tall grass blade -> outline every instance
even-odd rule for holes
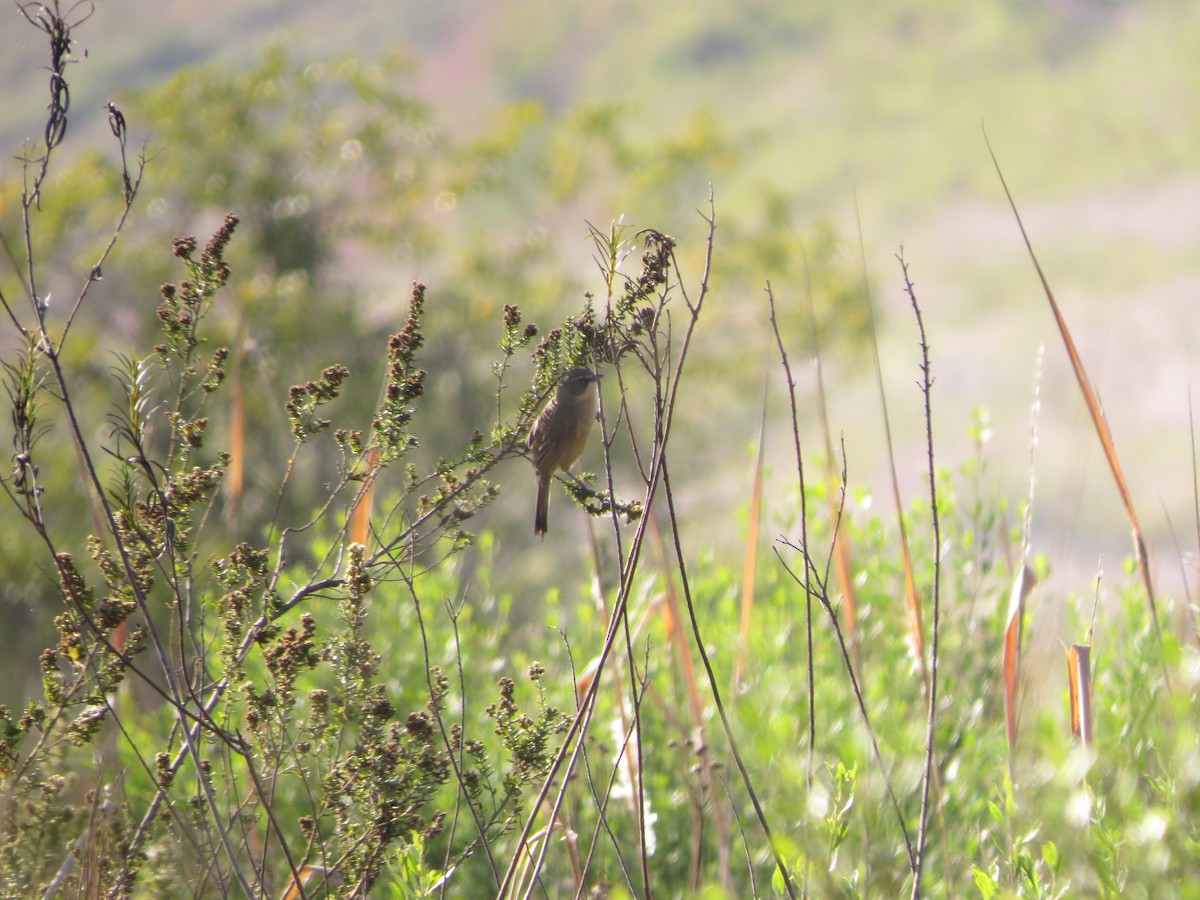
[[[1145,589],[1156,634],[1161,641],[1161,632],[1148,562],[1148,555],[1131,496],[1120,466],[1112,436],[1096,393],[1088,377],[1066,322],[1037,258],[997,159],[985,133],[984,137],[999,178],[1040,281],[1054,317],[1086,404],[1130,521],[1138,569]]]
[[[817,381],[817,406],[826,455],[827,498],[831,523],[835,523],[833,550],[834,569],[843,601],[844,620],[857,667],[862,668],[861,650],[857,627],[857,597],[854,584],[852,552],[846,524],[839,508],[839,498],[842,480],[835,464],[835,454],[828,414],[827,395],[824,382],[823,364],[807,255],[805,250],[804,263],[806,282],[806,292]]]
[[[1189,418],[1189,428],[1192,466],[1194,517],[1197,540],[1200,545],[1200,478],[1198,478],[1194,415],[1191,394],[1190,384],[1188,394]],[[1190,616],[1191,622],[1192,639],[1200,645],[1200,633],[1195,626],[1195,612],[1191,602],[1190,592],[1187,590],[1185,577],[1185,607]],[[1200,553],[1196,558],[1200,561]]]
[[[231,374],[231,418],[229,448],[230,458],[226,476],[227,504],[226,517],[230,532],[234,537],[238,534],[244,487],[245,453],[245,379],[242,341],[243,321],[239,313],[237,327],[237,338]]]
[[[806,779],[808,794],[812,796],[815,782],[816,708],[815,673],[813,633],[814,568],[809,564],[807,492],[800,438],[794,379],[784,341],[779,330],[774,297],[770,282],[765,282],[771,324],[786,380],[799,492],[801,541],[805,575],[803,581],[795,578],[796,584],[803,587],[805,596],[805,637],[806,641],[808,720]],[[805,246],[802,241],[801,248],[803,256],[810,314],[814,320],[814,337],[816,333],[813,309],[810,270]],[[809,885],[812,868],[812,858],[805,858],[801,889],[804,900],[809,897]],[[831,518],[836,523],[840,521],[840,509]],[[787,887],[787,874],[781,867],[780,873]],[[782,560],[777,544],[773,551]],[[828,592],[824,590],[821,596],[828,600]],[[819,361],[819,350],[814,345],[814,351]],[[831,616],[836,629],[836,616]],[[794,896],[794,891],[789,888],[789,895]]]
[[[883,389],[883,369],[880,363],[880,349],[875,337],[875,311],[869,292],[865,301],[870,311],[871,335],[871,353],[875,363],[875,376],[880,392],[880,406],[883,411],[883,432],[888,451],[888,472],[892,481],[892,496],[896,511],[896,523],[900,536],[900,555],[904,568],[904,592],[908,613],[908,632],[925,696],[929,697],[929,668],[925,661],[925,630],[920,595],[917,591],[917,581],[912,572],[912,554],[908,549],[908,531],[904,521],[904,503],[900,498],[900,480],[896,472],[895,446],[892,441],[892,420],[888,414],[888,398]]]
[[[1159,500],[1163,508],[1163,513],[1180,566],[1180,572],[1183,601],[1180,605],[1178,636],[1181,643],[1195,641],[1200,637],[1197,633],[1195,615],[1192,604],[1192,593],[1188,578],[1186,560],[1169,512],[1164,501]]]
[[[679,662],[693,718],[695,729],[703,729],[704,715],[704,704],[689,641],[681,626],[680,601],[674,580],[665,574],[663,595],[659,608],[668,639]],[[657,522],[651,522],[651,534],[664,571],[668,574],[666,551]]]
[[[924,693],[927,697],[929,693],[929,674],[926,660],[921,597],[916,588],[906,531],[893,461],[892,466],[893,491],[897,508],[897,517],[905,581],[905,593],[909,622],[910,639],[913,655],[916,661]],[[889,436],[889,455],[891,450]]]
[[[590,660],[581,672],[577,680],[576,692],[578,701],[582,702],[583,698],[591,689],[593,681],[602,661],[601,655],[597,655]],[[630,643],[636,643],[647,626],[656,609],[663,602],[661,598],[650,601],[647,606],[640,611],[630,632]],[[624,694],[619,692],[617,696],[623,702]]]
[[[1032,542],[1032,512],[1034,505],[1036,478],[1035,455],[1038,442],[1038,418],[1040,411],[1040,387],[1044,354],[1044,345],[1039,345],[1035,365],[1034,390],[1031,411],[1031,422],[1029,452],[1029,471],[1028,490],[1022,527],[1021,564],[1027,564]]]
[[[1023,565],[1012,587],[1008,611],[1004,642],[1002,673],[1003,677],[1007,735],[1009,747],[1009,773],[1015,782],[1014,761],[1019,725],[1019,703],[1020,649],[1026,599],[1038,581],[1029,566]]]
[[[881,405],[893,498],[895,506],[905,582],[905,595],[909,621],[909,635],[911,648],[921,681],[922,689],[926,699],[930,696],[930,676],[926,659],[922,605],[921,597],[916,586],[906,528],[895,460],[894,446],[879,354],[873,302],[868,283],[864,273],[864,294],[868,312],[868,325],[873,363]]]
[[[755,590],[757,554],[761,513],[765,444],[765,431],[768,372],[764,370],[764,375],[761,393],[755,457],[743,573],[741,598],[739,650],[735,665],[733,699],[737,696],[745,671]]]
[[[1015,756],[1019,727],[1020,701],[1020,653],[1026,600],[1038,581],[1028,565],[1032,533],[1032,515],[1036,483],[1035,452],[1037,444],[1037,424],[1040,407],[1040,383],[1045,347],[1039,346],[1035,367],[1034,391],[1031,415],[1028,492],[1024,512],[1020,553],[1020,570],[1011,589],[1003,649],[1002,670],[1009,755],[1009,780],[1015,782]]]
[[[729,806],[719,803],[711,749],[705,727],[704,703],[688,636],[682,627],[683,621],[680,616],[681,602],[674,579],[670,577],[665,548],[657,522],[651,522],[651,533],[664,575],[664,592],[658,607],[668,639],[681,672],[691,714],[691,733],[698,759],[697,773],[704,799],[708,801],[707,812],[701,809],[693,828],[695,839],[690,856],[689,884],[692,890],[699,891],[701,875],[700,869],[705,849],[703,837],[708,826],[715,827],[719,857],[719,877],[722,884],[733,885],[729,849],[732,844],[732,825]]]

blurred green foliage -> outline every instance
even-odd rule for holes
[[[598,285],[586,260],[587,216],[637,215],[637,223],[694,230],[709,182],[751,149],[747,138],[724,134],[712,112],[702,112],[663,139],[644,136],[619,106],[584,104],[560,117],[529,101],[504,110],[479,134],[456,142],[409,88],[410,62],[398,52],[375,64],[349,57],[301,64],[276,45],[244,71],[217,63],[184,70],[123,102],[126,118],[151,134],[138,205],[76,328],[88,337],[72,344],[71,371],[92,373],[91,427],[102,429],[112,361],[90,351],[108,345],[126,352],[149,336],[158,287],[171,274],[162,253],[163,237],[196,233],[236,211],[246,237],[231,246],[232,295],[215,308],[209,341],[233,348],[232,371],[241,388],[247,423],[245,457],[253,461],[239,508],[222,514],[241,535],[261,533],[271,519],[294,520],[316,505],[333,472],[331,459],[303,458],[282,510],[273,499],[291,460],[283,407],[290,384],[302,384],[333,363],[349,368],[349,386],[334,408],[339,426],[364,429],[381,388],[383,344],[403,313],[411,277],[430,283],[428,398],[437,411],[422,441],[425,460],[495,424],[496,323],[503,305],[515,302],[544,331],[581,303],[584,289]],[[764,194],[761,203],[721,215],[721,259],[711,281],[726,298],[714,310],[716,340],[702,340],[697,351],[727,375],[713,384],[712,403],[733,403],[762,376],[754,367],[730,364],[727,341],[759,340],[765,307],[760,303],[763,272],[798,288],[809,277],[830,347],[853,339],[864,328],[863,306],[856,301],[857,267],[832,228],[822,223],[807,238],[780,194]],[[112,155],[96,149],[80,156],[54,179],[34,223],[32,253],[48,262],[54,306],[70,294],[97,254],[119,205],[120,175]],[[37,585],[43,578],[19,541],[0,550],[5,569],[13,572],[0,601],[19,625],[47,635],[48,605]],[[16,263],[21,263],[18,171],[1,182],[0,226]],[[227,442],[230,410],[213,409],[212,434]],[[62,466],[47,475],[69,490],[71,458],[62,446]],[[502,510],[500,527],[524,527],[525,509]],[[81,495],[77,515],[62,524],[73,534],[87,524]],[[20,284],[5,267],[5,291],[20,297]],[[807,322],[803,304],[795,303],[795,319]]]

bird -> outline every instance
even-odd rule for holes
[[[586,445],[596,419],[597,409],[596,393],[593,386],[601,376],[590,369],[578,367],[569,370],[561,378],[554,395],[534,423],[527,440],[537,480],[537,491],[534,533],[543,539],[548,527],[548,505],[550,484],[556,470],[568,471],[580,457]]]

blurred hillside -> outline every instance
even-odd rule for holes
[[[155,86],[181,67],[217,59],[238,71],[256,65],[267,42],[280,41],[301,62],[350,54],[369,62],[401,46],[413,57],[412,91],[429,106],[435,128],[464,140],[490,132],[512,104],[533,101],[541,120],[557,126],[618,110],[620,133],[587,132],[603,148],[592,156],[573,143],[559,162],[583,185],[557,203],[526,204],[522,195],[456,207],[455,234],[503,227],[541,234],[566,283],[595,287],[584,221],[603,225],[617,217],[677,234],[689,261],[697,264],[702,223],[694,212],[714,186],[721,240],[728,234],[782,232],[801,237],[826,220],[842,238],[849,271],[857,269],[856,202],[882,331],[882,351],[905,491],[910,499],[922,495],[923,450],[915,332],[893,255],[902,244],[925,312],[935,373],[935,428],[943,466],[967,457],[972,408],[991,410],[990,468],[1015,505],[1025,493],[1034,362],[1045,343],[1035,545],[1062,569],[1087,573],[1102,554],[1111,564],[1128,552],[1127,527],[1045,303],[992,169],[981,131],[986,126],[1041,259],[1099,390],[1165,578],[1178,574],[1159,499],[1180,528],[1191,510],[1187,404],[1200,328],[1191,306],[1200,290],[1200,74],[1200,6],[1176,2],[984,2],[952,9],[936,2],[546,4],[533,0],[393,4],[370,0],[346,9],[318,2],[176,2],[135,10],[101,1],[77,36],[88,57],[73,72],[73,128],[102,135],[104,100]],[[706,367],[713,380],[700,407],[687,410],[699,463],[727,473],[695,502],[727,508],[743,504],[767,330],[762,285],[770,279],[780,302],[799,305],[805,292],[794,262],[776,270],[765,253],[758,271],[720,280]],[[882,493],[882,433],[866,349],[853,346],[830,363],[832,427],[845,435],[851,480]],[[24,136],[38,133],[46,51],[36,32],[9,14],[0,30],[0,74],[6,86],[0,143],[10,161]],[[676,176],[668,191],[626,178],[620,163],[626,145],[662,154]],[[377,305],[386,302],[371,286],[422,277],[438,288],[434,263],[406,260],[389,269],[355,273]],[[791,469],[786,428],[769,432],[774,477],[788,479]],[[782,379],[773,368],[772,414],[783,415]],[[717,410],[726,427],[710,445],[705,422]],[[713,150],[697,162],[686,158],[689,136]],[[739,539],[729,520],[709,540],[730,545]],[[728,343],[730,321],[740,324],[739,341]],[[131,120],[132,135],[156,141]],[[1077,580],[1058,590],[1089,590]]]

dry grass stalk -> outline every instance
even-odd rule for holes
[[[577,890],[583,886],[583,873],[577,847],[577,835],[560,817],[556,817],[553,823],[532,834],[521,846],[517,853],[521,861],[517,865],[517,871],[510,890],[503,895],[509,898],[528,897],[534,890],[533,882],[539,875],[533,864],[537,861],[538,845],[547,840],[555,830],[561,831],[566,845]]]

